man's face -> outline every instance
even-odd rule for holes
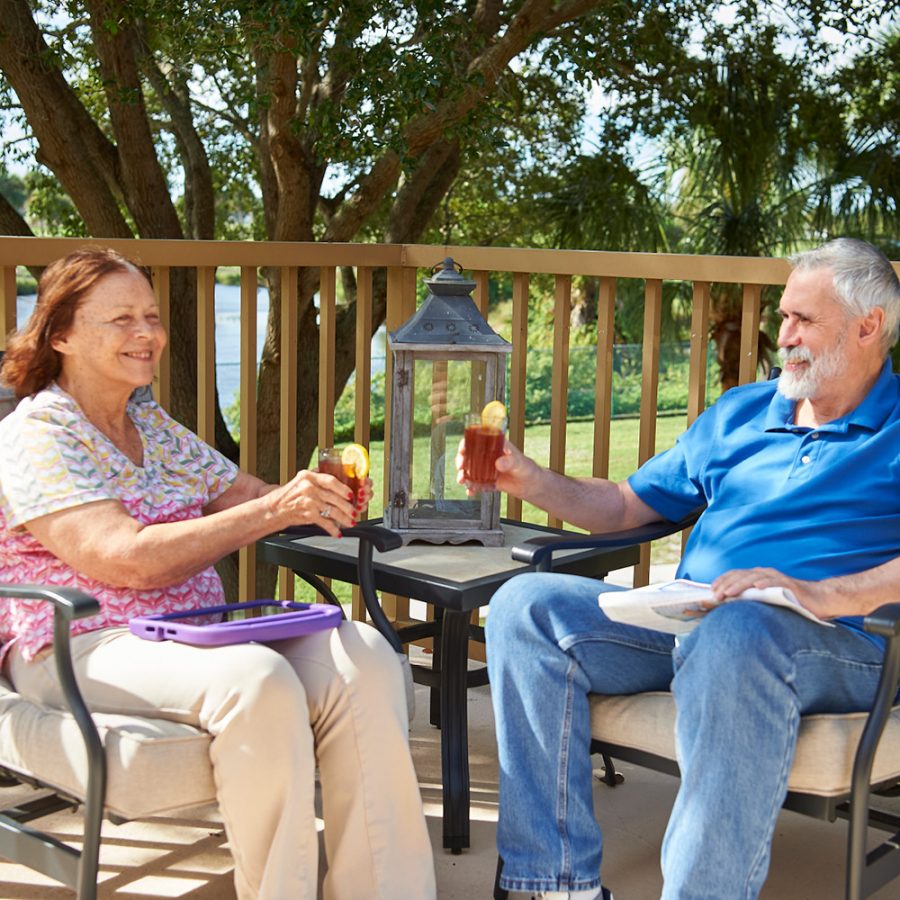
[[[850,320],[835,298],[831,273],[827,268],[804,272],[795,272],[789,277],[779,308],[782,318],[778,341],[783,370],[778,382],[778,391],[791,400],[816,399],[840,380],[847,367],[846,339]]]

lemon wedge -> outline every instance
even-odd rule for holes
[[[362,479],[368,475],[370,466],[368,453],[365,447],[356,443],[350,443],[342,450],[341,457],[342,464],[346,466],[351,466],[355,472],[356,477]]]
[[[481,413],[481,418],[483,426],[494,428],[502,432],[505,431],[507,423],[507,410],[504,404],[498,400],[492,400],[486,404]]]

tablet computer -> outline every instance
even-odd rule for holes
[[[156,641],[171,640],[201,646],[212,646],[253,641],[262,642],[301,636],[337,626],[344,617],[340,607],[324,604],[306,604],[289,601],[257,600],[241,603],[152,615],[137,616],[129,621],[129,631],[144,639]],[[240,618],[228,618],[230,613],[260,613]]]

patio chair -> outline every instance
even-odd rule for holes
[[[41,790],[35,797],[0,810],[0,856],[40,872],[74,889],[79,900],[96,898],[101,823],[105,817],[116,823],[166,814],[215,801],[215,788],[209,756],[210,734],[188,725],[159,718],[90,713],[79,692],[72,665],[69,636],[72,621],[98,613],[99,602],[81,591],[53,586],[0,584],[0,599],[14,597],[40,600],[54,604],[54,655],[66,706],[61,709],[44,707],[25,699],[0,675],[0,787],[24,784]],[[384,617],[373,588],[372,565],[373,548],[383,552],[402,546],[399,536],[382,527],[364,526],[343,532],[360,539],[360,584],[366,605],[373,617]],[[83,806],[84,829],[80,851],[31,824],[45,815]],[[291,529],[300,535],[322,533],[317,527]],[[394,634],[386,622],[379,624],[384,634]]]
[[[865,629],[886,638],[883,671],[871,712],[840,715],[809,715],[802,718],[798,743],[784,808],[833,822],[837,817],[849,819],[845,880],[847,900],[861,900],[900,876],[900,814],[877,806],[875,796],[900,796],[900,704],[894,704],[900,685],[900,602],[887,604],[865,617]],[[614,788],[624,780],[614,767],[613,758],[669,774],[678,775],[674,736],[675,708],[670,692],[646,692],[638,695],[591,696],[591,751],[603,755],[605,783]],[[552,569],[553,552],[580,547],[620,547],[653,540],[678,532],[694,524],[702,508],[678,523],[660,522],[613,534],[575,536],[568,538],[538,537],[512,549],[513,558],[545,571]],[[866,854],[866,831],[869,826],[889,832],[892,836]],[[500,860],[494,898],[504,900],[506,892],[499,888]]]

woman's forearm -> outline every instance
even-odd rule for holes
[[[331,476],[303,471],[284,486],[270,486],[256,479],[243,479],[207,507],[206,514],[197,518],[146,525],[133,518],[118,501],[101,501],[61,511],[28,522],[26,527],[45,548],[69,565],[93,579],[112,585],[143,589],[165,587],[178,584],[237,549],[293,524],[317,524],[334,536],[353,522],[355,515],[348,488]],[[325,519],[320,513],[326,508],[329,514]]]

